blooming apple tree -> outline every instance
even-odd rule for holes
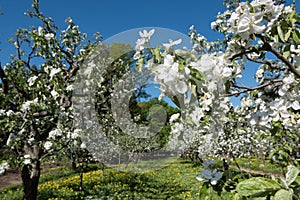
[[[78,140],[79,136],[76,130],[73,129],[71,101],[74,77],[84,57],[92,48],[94,44],[86,40],[86,34],[81,33],[79,29],[69,17],[66,21],[67,28],[59,32],[52,19],[44,16],[39,9],[39,0],[34,0],[32,7],[25,15],[38,19],[42,23],[39,27],[22,28],[17,31],[11,41],[16,50],[16,55],[11,55],[11,61],[0,68],[0,75],[2,88],[0,92],[1,105],[0,112],[0,129],[7,146],[11,149],[15,156],[18,165],[20,169],[24,187],[23,199],[36,199],[37,195],[37,190],[40,174],[40,170],[41,160],[48,155],[65,148],[69,145],[74,145],[74,141]]]
[[[300,34],[299,29],[300,17],[295,9],[295,5],[286,6],[280,2],[276,2],[272,0],[254,0],[250,2],[228,1],[228,9],[223,13],[219,13],[216,21],[211,24],[211,28],[224,34],[224,41],[212,42],[207,42],[205,38],[196,32],[192,25],[190,35],[193,45],[193,50],[174,50],[173,46],[180,43],[180,39],[150,50],[153,56],[148,61],[146,66],[152,70],[155,75],[154,80],[160,85],[161,97],[168,96],[174,101],[181,110],[181,114],[171,117],[172,131],[169,141],[168,148],[173,149],[181,149],[194,145],[198,146],[198,151],[205,155],[240,156],[258,153],[271,154],[274,160],[280,157],[286,161],[295,161],[294,156],[299,150],[300,128],[299,84],[300,74],[299,62]],[[254,67],[252,63],[259,65],[255,77],[257,82],[257,86],[244,85],[238,81],[243,75],[243,70],[247,67]],[[154,30],[141,32],[141,39],[137,41],[135,59],[144,59],[143,55],[147,55],[145,49]],[[230,104],[229,97],[242,95],[241,106],[235,108]]]
[[[245,93],[241,107],[237,109],[240,116],[244,116],[251,127],[250,133],[255,134],[260,133],[261,139],[268,139],[272,143],[272,147],[283,150],[286,146],[291,154],[293,148],[296,152],[299,141],[299,129],[300,125],[299,116],[299,80],[300,76],[299,69],[299,54],[296,53],[300,43],[299,36],[299,14],[296,13],[294,6],[285,6],[282,4],[277,4],[273,1],[268,0],[264,1],[253,1],[250,3],[242,2],[233,10],[228,10],[218,16],[218,20],[212,24],[213,28],[225,34],[228,39],[228,44],[227,51],[232,62],[238,62],[245,63],[243,67],[246,67],[250,62],[260,64],[255,77],[258,83],[257,87],[251,87],[239,84],[237,80],[232,80],[231,85],[233,90],[232,94],[236,95]],[[241,125],[239,128],[245,129]]]
[[[283,154],[288,157],[296,151],[299,143],[300,111],[299,100],[299,48],[300,40],[299,25],[300,19],[295,10],[295,5],[289,6],[270,0],[255,0],[253,1],[228,4],[228,9],[223,13],[219,13],[216,21],[211,24],[213,29],[224,34],[225,41],[209,42],[192,27],[189,34],[193,43],[193,50],[174,50],[173,46],[179,44],[180,40],[170,42],[161,46],[150,50],[153,56],[147,62],[146,66],[152,70],[155,75],[154,80],[160,85],[161,97],[166,96],[170,97],[181,109],[180,119],[176,120],[179,116],[177,115],[172,118],[172,134],[169,143],[169,148],[184,148],[196,142],[201,153],[211,155],[218,155],[222,154],[238,156],[259,153],[266,154],[275,150],[288,150]],[[141,39],[137,40],[135,59],[140,60],[145,58],[150,37],[154,34],[154,30],[140,32]],[[239,78],[243,77],[243,70],[251,63],[259,64],[256,75],[257,86],[249,86],[239,83]],[[240,107],[235,108],[230,104],[229,97],[243,95]]]

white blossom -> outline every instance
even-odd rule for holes
[[[250,8],[245,4],[241,3],[239,7],[237,8],[235,13],[232,14],[229,20],[228,20],[231,26],[231,29],[229,29],[230,34],[231,33],[237,33],[241,35],[243,39],[248,39],[251,34],[256,33],[254,34],[259,34],[263,32],[264,31],[266,27],[262,22],[263,18],[263,14],[261,13],[252,13],[250,12]]]
[[[17,136],[13,133],[10,133],[8,138],[6,142],[6,145],[9,146],[10,146],[12,142],[16,137]]]
[[[28,154],[24,155],[24,163],[25,165],[29,165],[31,162],[30,156],[31,155]]]
[[[204,113],[202,109],[200,107],[196,107],[192,112],[190,115],[191,118],[194,124],[198,124],[200,120],[204,117]]]
[[[62,136],[62,130],[60,129],[53,129],[55,130],[51,130],[49,133],[49,138],[52,139],[56,139],[56,137],[58,137]]]
[[[155,30],[156,29],[151,29],[148,33],[146,30],[140,31],[139,30],[139,34],[141,38],[145,38],[149,40],[152,35],[154,34]]]
[[[68,85],[66,89],[68,91],[73,91],[76,87],[75,86],[71,84],[72,85]]]
[[[53,38],[54,38],[54,34],[52,33],[49,33],[45,34],[45,39],[49,41]]]
[[[264,69],[260,68],[259,68],[256,73],[255,78],[256,76],[256,80],[258,83],[260,79],[263,78],[264,74]]]
[[[14,113],[14,111],[10,110],[9,109],[6,113],[7,116],[9,117],[13,115]]]
[[[182,42],[182,39],[179,39],[174,41],[170,39],[169,38],[169,43],[163,43],[163,45],[166,49],[168,52],[170,48],[174,48],[172,47],[179,44]]]
[[[32,84],[33,86],[36,80],[37,79],[39,78],[36,76],[32,76],[34,77],[30,77],[27,82],[28,82],[28,84],[31,88]]]
[[[53,98],[56,99],[58,96],[59,98],[59,93],[54,90],[53,90],[50,92]]]
[[[61,72],[61,69],[59,68],[52,68],[52,69],[49,76],[50,76],[50,80],[52,80],[55,75],[60,72]]]
[[[171,116],[169,122],[170,120],[170,123],[174,122],[176,120],[180,117],[180,113],[175,113],[177,114],[174,114]]]
[[[77,139],[82,131],[81,129],[76,129],[70,134],[72,135],[70,135],[72,139]]]
[[[46,151],[50,150],[53,145],[53,143],[49,141],[46,141],[44,145],[45,150],[48,150]]]
[[[155,76],[154,81],[160,84],[161,84],[160,90],[164,93],[170,93],[170,95],[185,94],[188,90],[188,86],[186,82],[186,78],[188,77],[190,72],[188,68],[182,71],[179,71],[178,66],[180,65],[176,62],[174,62],[174,58],[170,55],[169,54],[164,57],[164,63],[157,66],[156,65],[155,72],[154,70]]]
[[[81,143],[80,148],[85,149],[86,148],[86,144],[85,143]]]
[[[295,78],[293,73],[289,73],[286,77],[283,78],[283,83],[288,84],[288,85],[291,84],[295,82]]]
[[[0,175],[3,175],[8,168],[9,170],[9,166],[8,162],[4,161],[6,162],[2,162],[0,166]]]
[[[38,35],[40,35],[40,37],[43,33],[44,29],[40,26],[38,28]]]
[[[139,31],[139,34],[141,38],[140,38],[136,41],[136,45],[135,47],[136,53],[135,53],[133,58],[136,60],[138,60],[140,57],[141,51],[144,50],[152,35],[153,35],[155,31],[156,30],[152,29],[148,32],[147,30]]]
[[[222,73],[223,76],[226,77],[230,77],[232,75],[233,69],[229,67],[224,67]]]

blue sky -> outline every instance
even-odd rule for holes
[[[75,0],[40,0],[41,10],[44,15],[52,17],[59,28],[65,28],[66,26],[64,22],[66,18],[71,17],[76,24],[80,27],[81,31],[87,33],[90,37],[96,32],[100,32],[105,40],[121,32],[140,27],[159,27],[171,29],[182,33],[187,34],[191,25],[195,25],[196,29],[209,40],[215,40],[222,37],[221,34],[215,32],[210,29],[210,23],[215,20],[217,13],[226,10],[222,0],[195,0],[173,1],[166,1],[153,0],[149,1],[133,0],[128,1],[120,0],[87,0],[83,1]],[[0,16],[0,47],[3,51],[0,51],[0,62],[4,65],[8,61],[8,56],[14,52],[12,45],[8,44],[7,39],[11,37],[16,30],[21,27],[28,27],[32,25],[38,25],[37,21],[23,15],[24,13],[32,4],[31,0],[0,0],[0,11],[4,14]],[[249,70],[246,81],[250,83],[250,78],[254,70]],[[299,0],[296,4],[299,13],[300,4]]]
[[[214,20],[215,15],[220,11],[224,10],[223,0],[197,1],[193,0],[177,1],[165,1],[153,0],[149,1],[133,0],[128,1],[112,0],[88,0],[84,1],[74,0],[53,0],[49,1],[41,0],[41,9],[44,14],[53,18],[60,28],[66,28],[64,21],[67,17],[71,17],[76,24],[78,24],[82,32],[86,32],[90,36],[97,32],[102,33],[104,40],[112,36],[119,33],[130,29],[142,27],[159,27],[171,29],[187,35],[190,25],[195,24],[200,33],[206,36],[210,41],[222,36],[210,29],[210,22]],[[5,61],[10,49],[6,41],[15,31],[18,27],[27,27],[36,23],[36,21],[24,16],[24,12],[31,6],[31,0],[0,0],[0,10],[4,13],[0,18],[0,37],[2,52],[0,52],[0,59]]]

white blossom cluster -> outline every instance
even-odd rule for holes
[[[185,94],[188,90],[188,84],[187,80],[189,79],[190,71],[187,67],[182,70],[179,69],[179,63],[176,62],[172,56],[168,54],[164,58],[163,64],[157,65],[153,71],[155,75],[154,81],[159,84],[160,84],[160,88],[159,88],[161,92],[160,99],[166,94],[170,96],[175,96],[179,94]]]
[[[0,166],[0,175],[2,175],[7,171],[5,170],[9,169],[9,165],[8,162],[4,161],[6,162],[2,162]]]
[[[139,32],[139,34],[141,38],[140,38],[136,41],[136,45],[135,48],[136,52],[134,56],[134,59],[138,60],[139,59],[142,52],[147,46],[149,42],[152,35],[154,34],[155,30],[153,29],[152,28],[149,32],[145,30]]]
[[[283,5],[275,5],[274,0],[255,0],[250,3],[246,2],[241,2],[235,10],[230,16],[228,20],[228,33],[238,34],[244,39],[248,39],[250,35],[255,34],[261,34],[270,31],[274,24],[274,23],[281,13],[283,9]],[[217,25],[214,24],[220,24],[220,19],[212,24],[213,28]]]
[[[293,74],[288,74],[283,80],[283,84],[279,88],[278,93],[278,97],[270,101],[266,101],[260,98],[256,99],[255,102],[251,102],[256,106],[252,113],[250,113],[247,117],[251,126],[257,125],[263,127],[271,128],[273,122],[280,122],[285,129],[296,131],[300,128],[300,117],[298,112],[300,109],[300,104],[299,81],[296,81]]]

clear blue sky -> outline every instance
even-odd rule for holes
[[[100,32],[103,36],[104,40],[123,31],[135,28],[144,27],[159,27],[171,29],[182,33],[187,34],[191,25],[195,25],[196,29],[209,40],[215,40],[222,37],[220,34],[215,32],[210,29],[210,23],[215,20],[217,13],[226,10],[222,0],[186,0],[182,1],[176,0],[175,1],[159,0],[144,1],[140,0],[127,0],[129,1],[120,0],[40,0],[41,10],[45,15],[53,18],[59,28],[65,28],[66,26],[64,22],[67,17],[71,17],[76,24],[80,27],[81,31],[87,33],[90,37],[96,32]],[[0,47],[2,50],[0,53],[0,62],[4,65],[8,61],[8,56],[15,52],[11,45],[7,43],[7,39],[13,35],[17,28],[24,27],[28,27],[32,25],[37,25],[37,21],[24,16],[24,12],[31,6],[32,0],[0,0],[0,11],[4,14],[0,16]],[[299,13],[300,4],[299,0],[296,2]]]
[[[221,36],[219,34],[210,30],[210,24],[214,19],[215,15],[220,11],[224,10],[223,0],[198,1],[196,0],[174,1],[165,1],[153,0],[149,1],[133,0],[128,1],[118,0],[88,0],[84,1],[78,0],[40,0],[41,10],[45,15],[53,18],[60,28],[65,28],[64,20],[70,16],[76,24],[78,24],[81,30],[91,36],[96,32],[100,32],[105,40],[106,39],[123,31],[140,27],[158,27],[167,28],[178,31],[187,35],[190,25],[195,24],[200,33],[212,40]],[[7,44],[7,38],[11,37],[17,28],[22,27],[27,27],[31,25],[35,25],[36,21],[24,16],[24,12],[31,6],[31,0],[0,0],[0,10],[4,13],[0,18],[0,37],[2,52],[0,52],[0,59],[5,61],[10,49]]]

